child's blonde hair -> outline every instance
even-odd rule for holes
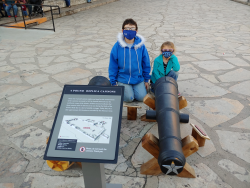
[[[164,42],[161,46],[161,50],[160,48],[161,52],[162,50],[165,46],[171,47],[173,49],[173,53],[175,53],[176,50],[174,44],[172,42],[168,41]]]

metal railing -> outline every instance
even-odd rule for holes
[[[35,4],[22,4],[14,3],[16,4],[11,4],[13,12],[14,22],[17,23],[17,20],[15,16],[13,5],[16,5],[17,7],[21,7],[22,17],[24,19],[22,19],[24,26],[24,27],[18,26],[14,26],[8,25],[11,23],[5,24],[0,24],[0,26],[6,27],[21,28],[29,29],[46,30],[53,30],[55,33],[55,27],[53,15],[57,15],[60,14],[60,7],[56,5],[51,5]],[[32,6],[30,7],[34,6],[34,7],[36,6],[41,8],[42,10],[42,7],[48,7],[50,8],[51,16],[53,27],[53,29],[39,28],[28,28],[26,22],[25,23],[24,13],[21,6],[23,5],[27,6],[25,7]],[[31,21],[32,18],[31,13],[29,11],[29,17]],[[58,10],[58,13],[53,13],[53,10]],[[0,3],[6,3],[1,1],[0,1]],[[53,6],[54,8],[52,11]],[[43,18],[43,13],[42,16]]]

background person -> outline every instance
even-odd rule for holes
[[[36,0],[26,0],[27,4],[31,4],[29,5],[27,5],[28,10],[29,14],[30,18],[31,16],[33,11],[33,7],[32,4],[35,4]]]
[[[12,9],[13,7],[14,11],[14,16],[17,17],[17,13],[18,9],[16,5],[17,1],[8,0],[4,0],[5,4],[6,8],[5,6],[5,10],[7,13],[8,17],[11,17],[10,9]]]
[[[5,11],[5,7],[6,7],[5,3],[1,2],[0,3],[0,12],[2,16],[3,17],[7,17],[7,12]],[[4,12],[4,13],[3,14],[3,12]]]
[[[17,3],[21,4],[22,12],[23,10],[23,15],[27,17],[28,15],[26,9],[26,5],[23,5],[27,3],[26,2],[25,0],[21,0]]]
[[[146,48],[144,44],[145,40],[141,35],[137,34],[138,29],[137,24],[133,19],[126,19],[122,26],[122,32],[124,33],[119,33],[117,37],[118,39],[112,49],[110,56],[109,71],[109,75],[110,81],[112,85],[124,86],[125,90],[124,91],[124,102],[131,102],[135,99],[138,101],[143,101],[143,99],[147,93],[146,89],[150,88],[148,82],[150,78],[150,61],[148,53]]]
[[[69,9],[71,7],[70,4],[70,0],[65,0],[66,4],[66,5]]]

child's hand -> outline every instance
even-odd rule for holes
[[[147,91],[149,88],[149,83],[145,82],[145,87]]]

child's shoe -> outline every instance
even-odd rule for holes
[[[14,16],[17,17],[17,15]]]
[[[12,16],[7,16],[10,18]]]

